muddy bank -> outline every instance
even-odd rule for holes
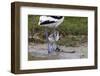
[[[60,50],[61,49],[64,51],[57,52],[53,51],[52,53],[48,54],[47,48],[47,44],[35,44],[31,43],[30,45],[29,43],[28,50],[28,60],[47,60],[62,59],[76,59],[87,58],[88,52],[87,43],[85,43],[81,45],[76,47],[72,47],[60,46]]]

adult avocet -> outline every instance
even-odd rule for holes
[[[53,33],[48,36],[48,32],[45,28],[46,32],[45,30],[46,34],[45,32],[46,36],[46,38],[48,42],[48,53],[49,53],[56,50],[57,48],[58,50],[57,44],[56,46],[56,41],[60,40],[59,39],[59,32],[57,31],[56,30],[57,27],[63,22],[64,18],[63,16],[40,16],[39,23],[40,26],[48,27],[53,29]]]

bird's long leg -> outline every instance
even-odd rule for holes
[[[55,27],[54,26],[53,33],[54,40],[53,45],[53,50],[55,51],[57,46],[56,41],[56,35],[57,37],[56,32],[57,32]]]
[[[51,51],[51,46],[48,39],[48,31],[47,30],[49,29],[45,28],[45,32],[47,45],[48,49],[48,53],[52,52]]]
[[[58,31],[57,32],[56,28],[54,28],[54,40],[55,40],[53,44],[54,44],[55,49],[53,50],[57,51],[60,51],[60,49],[58,45],[56,40]]]

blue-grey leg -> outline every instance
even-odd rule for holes
[[[46,40],[48,48],[48,53],[51,53],[52,49],[52,45],[49,41],[48,38],[48,32],[46,27],[45,30]]]
[[[53,50],[55,51],[57,47],[56,40],[56,35],[57,37],[56,31],[57,33],[56,28],[54,28],[53,31],[53,36],[55,41],[53,43]]]
[[[48,53],[51,53],[53,50],[53,44],[49,42],[48,45]]]

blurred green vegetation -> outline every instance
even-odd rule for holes
[[[64,33],[65,34],[79,35],[87,35],[87,27],[88,29],[87,24],[87,17],[64,17],[64,21],[59,27],[59,31]]]
[[[73,17],[65,16],[64,19],[63,23],[56,29],[60,32],[60,36],[61,36],[59,41],[57,42],[59,45],[72,46],[80,45],[82,43],[87,42],[87,38],[88,26],[88,18],[86,17]],[[40,16],[32,15],[28,15],[28,28],[29,42],[38,43],[43,43],[47,42],[45,40],[45,28],[38,25],[39,19]],[[49,29],[48,27],[48,31],[51,32],[52,30],[53,29]]]

